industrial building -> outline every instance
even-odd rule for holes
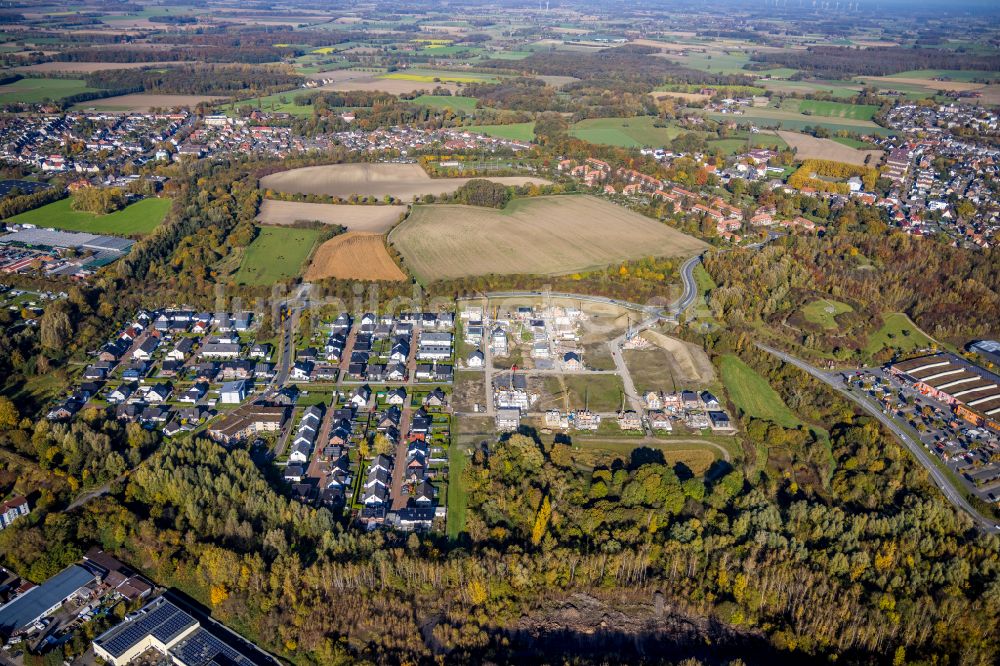
[[[79,565],[71,565],[41,584],[18,596],[8,603],[0,607],[0,634],[8,636],[25,631],[41,619],[51,614],[68,601],[82,594],[81,590],[98,581],[98,575]]]
[[[977,426],[985,426],[1000,431],[1000,376],[953,354],[939,353],[891,364],[889,371],[912,385],[915,390],[951,406],[959,417]]]
[[[93,643],[95,654],[106,662],[115,666],[124,666],[151,649],[167,657],[178,666],[202,666],[210,664],[223,664],[239,666],[253,666],[253,661],[207,630],[192,616],[164,597],[158,597],[120,624],[94,639]]]

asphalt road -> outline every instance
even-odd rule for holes
[[[956,489],[951,481],[935,463],[930,453],[926,451],[921,443],[906,432],[905,428],[860,394],[847,388],[835,377],[820,370],[800,359],[758,342],[757,347],[799,368],[833,388],[845,397],[852,401],[878,420],[900,440],[926,470],[949,502],[958,509],[968,514],[979,527],[988,533],[1000,534],[1000,527],[995,520],[983,516],[967,501],[963,493]]]

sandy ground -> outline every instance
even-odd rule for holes
[[[705,244],[666,225],[600,199],[588,196],[555,196],[516,200],[503,211],[459,205],[416,205],[408,219],[393,229],[389,237],[391,244],[400,251],[409,270],[426,281],[489,274],[562,274],[588,270],[628,260],[652,256],[686,256],[702,250]]]
[[[778,130],[774,132],[791,147],[797,149],[797,158],[802,159],[812,158],[830,160],[862,166],[867,164],[873,166],[878,164],[883,156],[883,151],[870,151],[858,150],[829,139],[822,139],[792,131]]]
[[[382,234],[352,231],[335,237],[325,242],[317,249],[305,274],[305,280],[317,280],[326,278],[399,281],[406,280],[406,276],[392,260],[386,248]]]
[[[97,62],[48,62],[14,68],[19,72],[45,73],[58,72],[87,73],[110,70],[123,69],[136,69],[144,67],[157,67],[184,64],[195,64],[191,62],[169,61],[161,62],[121,63]]]
[[[194,107],[201,102],[213,102],[225,99],[225,97],[196,95],[148,94],[140,93],[112,97],[84,102],[74,107],[81,109],[93,109],[125,110],[136,112],[146,112],[153,108],[169,109],[179,107]]]
[[[696,385],[705,386],[715,381],[715,372],[710,360],[704,351],[697,346],[652,330],[645,330],[640,335],[645,339],[668,352],[671,356],[677,369],[684,375],[683,379],[687,380]]]
[[[353,195],[382,197],[389,195],[403,201],[412,201],[415,196],[430,194],[438,195],[453,192],[471,179],[465,178],[431,179],[418,164],[342,164],[302,168],[281,172],[264,177],[260,182],[261,187],[285,192],[311,194],[323,194],[347,198]],[[548,184],[545,179],[525,177],[492,177],[488,180],[508,185],[533,184]]]
[[[281,225],[288,225],[300,220],[317,221],[327,224],[335,224],[343,226],[352,231],[383,233],[390,229],[406,211],[406,206],[337,205],[333,204],[310,203],[264,200],[261,205],[257,220],[260,224]]]

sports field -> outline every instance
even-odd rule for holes
[[[853,308],[848,304],[838,301],[827,299],[820,299],[807,304],[801,309],[804,317],[807,321],[829,330],[837,330],[839,326],[836,320],[837,315],[853,311]]]
[[[353,195],[381,198],[391,196],[402,201],[412,201],[415,196],[430,194],[438,195],[452,193],[467,182],[470,178],[453,178],[431,179],[418,164],[356,163],[307,167],[280,172],[266,176],[260,180],[261,187],[281,192],[312,194],[322,194],[347,198]],[[488,179],[505,185],[548,184],[548,180],[531,177],[489,177]]]
[[[316,251],[305,274],[306,280],[315,280],[332,277],[342,279],[401,281],[407,277],[392,260],[386,249],[383,235],[378,233],[362,232],[348,232],[326,241]]]
[[[0,103],[40,103],[47,100],[56,101],[71,95],[87,92],[93,92],[99,89],[86,86],[84,79],[34,78],[25,78],[12,83],[0,86]]]
[[[534,130],[535,122],[530,122],[501,125],[479,125],[464,127],[463,129],[471,132],[508,140],[531,142],[534,138]]]
[[[245,250],[238,270],[231,279],[238,284],[265,285],[293,278],[300,274],[306,260],[312,251],[321,232],[318,230],[281,227],[262,227],[258,235]]]
[[[105,215],[97,215],[88,212],[76,211],[71,208],[72,198],[66,198],[7,219],[7,222],[33,225],[73,231],[124,236],[134,236],[148,234],[161,224],[172,204],[172,200],[165,198],[150,198],[141,200],[119,211]]]
[[[416,205],[409,218],[390,232],[389,241],[402,253],[407,269],[424,282],[487,274],[538,274],[557,275],[596,268],[623,261],[652,256],[688,256],[706,247],[704,243],[665,225],[603,200],[588,196],[554,196],[514,200],[503,210],[454,205]]]
[[[675,126],[659,127],[653,126],[656,119],[650,116],[627,118],[599,118],[582,120],[572,125],[568,133],[577,138],[592,143],[629,148],[649,146],[654,147],[664,146],[681,133],[681,129]]]
[[[727,354],[721,358],[720,369],[723,383],[732,401],[745,413],[751,416],[771,421],[787,428],[794,428],[801,425],[801,421],[787,406],[778,394],[767,382],[764,378],[735,355]]]

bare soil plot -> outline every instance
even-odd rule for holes
[[[623,261],[652,256],[685,256],[701,251],[705,244],[670,227],[608,202],[589,196],[555,196],[515,200],[503,211],[456,205],[431,205],[415,206],[409,218],[390,232],[390,242],[401,252],[408,267],[417,277],[426,281],[490,274],[534,274],[555,275],[592,269]]]
[[[959,100],[965,103],[991,105],[1000,105],[1000,85],[996,84],[990,84],[977,91],[981,95],[976,98],[962,98]]]
[[[177,61],[166,61],[162,62],[146,62],[126,63],[104,62],[47,62],[14,68],[20,73],[50,73],[55,72],[78,73],[90,73],[109,70],[126,69],[136,69],[144,67],[155,67],[182,64],[191,64],[190,62],[184,63]]]
[[[868,83],[880,83],[890,87],[893,85],[912,85],[921,86],[931,90],[949,91],[962,92],[976,90],[983,88],[985,84],[979,83],[956,81],[942,81],[931,78],[887,77],[867,77],[863,80]]]
[[[162,108],[167,109],[179,107],[194,107],[203,102],[211,103],[223,100],[225,97],[198,95],[152,94],[139,93],[111,97],[83,102],[76,106],[83,109],[89,108],[119,110],[138,112],[146,112],[153,108]]]
[[[661,101],[668,98],[680,99],[686,102],[702,102],[711,99],[711,96],[698,93],[693,93],[666,91],[655,91],[649,94],[657,101]]]
[[[797,150],[797,158],[802,159],[820,159],[829,160],[862,166],[878,164],[883,155],[883,151],[866,151],[855,149],[832,140],[819,138],[791,131],[779,130],[774,132],[792,148]]]
[[[347,198],[352,195],[382,197],[391,196],[404,201],[412,201],[415,196],[430,194],[438,195],[452,193],[471,179],[465,178],[431,179],[418,164],[362,164],[342,164],[300,168],[268,175],[260,180],[261,187],[283,192],[310,194],[322,194]],[[491,181],[507,185],[538,184],[549,184],[547,180],[529,177],[489,177]]]
[[[678,382],[688,382],[692,385],[707,386],[715,381],[715,372],[711,362],[704,350],[697,346],[652,330],[647,329],[639,335],[656,346],[668,352],[672,370],[676,373],[674,377]]]
[[[305,274],[305,280],[315,280],[327,278],[398,281],[404,280],[408,278],[392,260],[387,251],[382,234],[362,232],[348,232],[324,242],[316,251]]]
[[[260,224],[279,225],[289,225],[299,221],[317,221],[325,224],[340,225],[352,231],[384,233],[397,223],[406,210],[406,206],[386,205],[344,205],[264,200],[261,205],[257,220]]]

